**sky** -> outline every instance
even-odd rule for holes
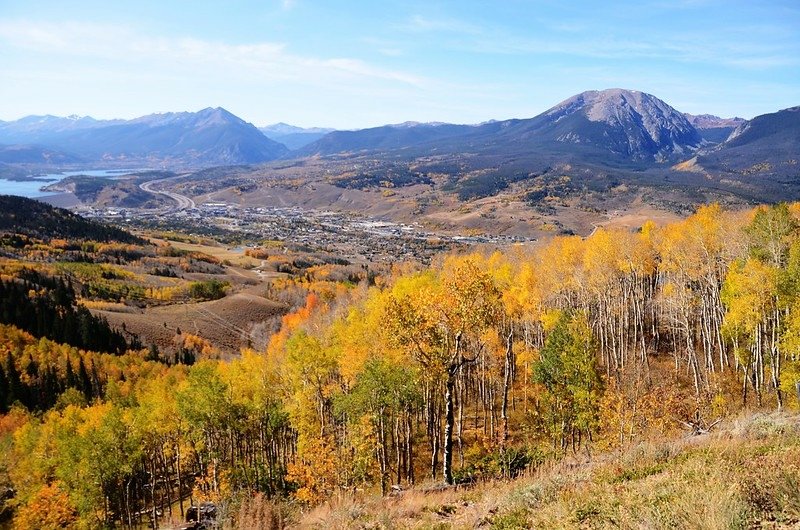
[[[281,122],[307,127],[359,128],[406,121],[476,123],[492,119],[529,118],[584,90],[625,87],[651,93],[683,112],[747,118],[800,104],[800,0],[641,0],[629,2],[514,0],[441,2],[409,0],[336,1],[278,0],[208,2],[200,0],[72,1],[0,0],[0,120],[13,120],[30,114],[89,115],[99,119],[131,118],[155,112],[188,111],[221,106],[257,126]]]

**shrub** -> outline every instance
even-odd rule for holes
[[[224,297],[229,286],[229,283],[217,280],[211,280],[207,281],[202,281],[192,282],[189,287],[189,296],[195,299],[206,300],[216,300]]]

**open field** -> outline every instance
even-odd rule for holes
[[[176,348],[177,332],[194,334],[208,340],[223,353],[237,354],[242,347],[264,347],[270,333],[275,330],[281,317],[288,309],[285,305],[263,298],[266,283],[272,279],[287,276],[268,269],[265,261],[246,256],[241,248],[233,249],[225,246],[209,243],[191,243],[153,238],[149,238],[152,243],[162,246],[168,245],[181,251],[206,255],[225,264],[222,274],[184,274],[186,278],[198,280],[215,280],[228,282],[231,286],[225,297],[218,300],[197,302],[187,301],[141,308],[128,306],[104,308],[100,306],[93,307],[93,312],[106,318],[113,326],[120,328],[124,325],[127,331],[137,335],[147,344],[155,344],[164,352]],[[161,279],[153,276],[150,283]]]
[[[262,265],[261,261],[245,255],[244,249],[240,248],[233,248],[218,244],[209,244],[193,243],[155,238],[152,237],[148,239],[154,243],[160,245],[168,245],[180,250],[191,252],[200,252],[208,255],[222,262],[227,262],[237,267],[228,267],[235,270],[234,274],[244,274],[248,277],[254,279],[260,279],[261,275],[255,273],[247,274],[248,270],[258,267]],[[243,267],[247,271],[241,271]]]
[[[193,334],[208,340],[224,353],[237,353],[243,347],[263,347],[268,339],[268,331],[273,331],[278,324],[280,317],[288,311],[285,306],[248,292],[242,292],[226,296],[220,300],[192,303],[184,303],[141,309],[133,313],[101,310],[94,312],[103,316],[114,326],[120,327],[124,324],[127,330],[136,334],[147,342],[157,344],[162,351],[174,350],[177,331]]]

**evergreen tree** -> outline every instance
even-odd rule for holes
[[[152,343],[149,348],[148,353],[146,357],[146,360],[155,362],[159,361],[160,357],[158,346],[154,343]]]
[[[6,401],[7,405],[11,405],[16,401],[24,401],[24,390],[20,375],[16,368],[13,357],[10,351],[6,355],[5,371],[8,384],[8,396]]]
[[[77,388],[77,379],[74,372],[71,361],[69,357],[67,357],[65,372],[65,388]]]
[[[78,378],[79,390],[81,390],[86,397],[87,401],[91,401],[93,396],[91,380],[83,359],[83,357],[80,357],[78,369]]]
[[[9,391],[10,389],[9,384],[4,367],[0,364],[0,413],[5,413],[8,411],[9,397]]]

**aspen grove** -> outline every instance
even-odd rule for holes
[[[91,352],[33,336],[10,325],[0,326],[0,424],[8,477],[15,490],[15,519],[18,529],[34,526],[46,514],[83,527],[132,526],[183,512],[190,501],[211,500],[222,508],[248,502],[256,493],[310,507],[340,492],[367,491],[382,492],[426,482],[453,484],[512,477],[566,453],[611,448],[709,426],[718,419],[747,408],[797,408],[800,389],[800,204],[783,204],[733,212],[712,203],[684,220],[659,227],[649,221],[636,231],[597,228],[589,237],[560,236],[532,247],[514,246],[502,251],[443,256],[428,267],[396,266],[393,273],[330,289],[309,288],[305,307],[287,315],[264,351],[247,350],[229,361],[198,354],[195,364],[165,364],[148,357],[148,350]]]

